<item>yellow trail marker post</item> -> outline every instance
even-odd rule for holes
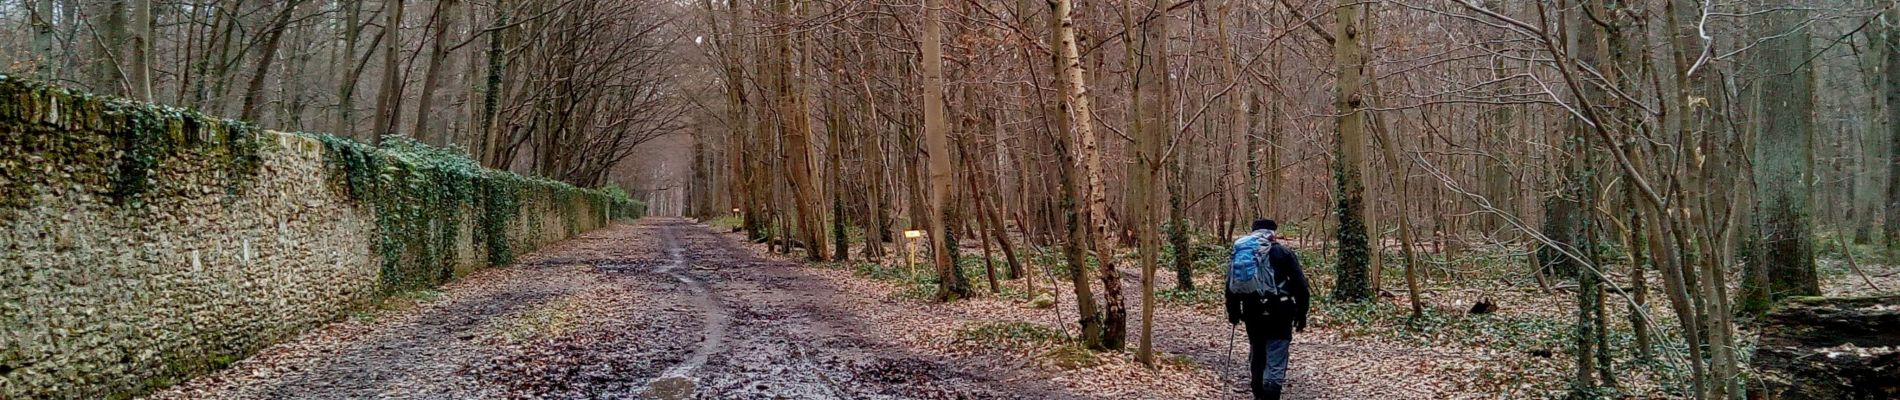
[[[905,248],[907,264],[909,268],[909,277],[916,280],[915,255],[916,251],[914,247],[916,240],[924,236],[924,232],[920,230],[908,230],[904,232],[905,242]]]

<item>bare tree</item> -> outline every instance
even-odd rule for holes
[[[151,0],[133,0],[132,5],[132,25],[127,31],[127,50],[128,64],[126,68],[130,87],[130,97],[144,101],[153,101],[152,79],[153,61],[153,36],[154,30],[153,5]]]
[[[250,120],[257,120],[265,83],[273,64],[278,58],[278,48],[294,13],[304,0],[293,0],[283,4],[272,19],[264,35],[264,40],[259,53],[259,60],[245,92],[239,119]]]
[[[404,0],[384,0],[384,19],[382,32],[383,54],[382,76],[372,131],[372,141],[380,140],[380,136],[396,134],[402,101],[402,83],[400,59],[401,30],[403,22]]]
[[[410,133],[422,142],[441,144],[449,141],[435,139],[435,133],[429,130],[436,92],[445,73],[443,64],[448,57],[448,52],[450,45],[448,35],[456,21],[453,13],[457,0],[437,0],[435,8],[431,15],[431,42],[427,68],[424,73],[423,83],[418,96],[417,119]]]
[[[1137,245],[1141,270],[1141,336],[1136,357],[1145,364],[1153,365],[1154,282],[1160,245],[1158,230],[1161,222],[1155,207],[1159,206],[1161,191],[1157,184],[1163,164],[1163,142],[1175,133],[1168,61],[1168,29],[1166,11],[1169,7],[1169,0],[1156,0],[1148,10],[1140,15],[1140,35],[1125,35],[1138,44],[1128,50],[1137,68],[1133,81],[1136,111],[1134,145],[1130,147],[1131,157],[1135,159],[1130,187],[1131,204],[1136,215]],[[1133,29],[1137,17],[1132,0],[1124,0],[1123,8],[1125,22]]]

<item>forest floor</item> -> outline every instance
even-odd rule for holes
[[[776,255],[742,237],[679,219],[652,218],[588,233],[524,257],[516,266],[479,271],[439,290],[410,293],[266,349],[225,369],[155,393],[154,399],[249,398],[1057,398],[1244,398],[1244,337],[1228,359],[1229,333],[1213,290],[1165,291],[1157,303],[1155,328],[1158,367],[1141,366],[1130,353],[1084,351],[1068,339],[1075,319],[1070,288],[1039,273],[1038,287],[1060,293],[1052,307],[1028,295],[1025,279],[1001,280],[998,293],[990,293],[979,261],[969,265],[980,296],[947,304],[930,301],[935,286],[902,267],[865,263],[801,264]],[[1289,399],[1400,399],[1548,397],[1561,391],[1569,370],[1564,348],[1564,295],[1467,286],[1428,290],[1426,318],[1408,319],[1400,297],[1360,306],[1320,305],[1312,327],[1294,341]],[[1126,265],[1122,272],[1128,304],[1131,349],[1140,333],[1138,270]],[[1625,374],[1626,393],[1641,397],[1660,396],[1654,367]],[[1484,297],[1506,306],[1498,315],[1466,316],[1460,308]],[[1156,287],[1173,288],[1172,274],[1162,271]]]

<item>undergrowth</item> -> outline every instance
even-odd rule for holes
[[[1852,273],[1846,263],[1850,256],[1860,268],[1869,268],[1871,264],[1884,264],[1900,263],[1900,260],[1891,259],[1885,247],[1877,241],[1873,243],[1859,244],[1854,243],[1852,238],[1841,238],[1839,233],[1822,231],[1815,234],[1814,243],[1816,259],[1838,260],[1840,263],[1823,263],[1820,273],[1828,275],[1844,275]]]
[[[899,284],[902,288],[892,296],[896,298],[909,301],[935,301],[939,277],[934,265],[929,262],[927,257],[920,257],[914,266],[903,263],[883,264],[868,262],[848,263],[848,267],[840,263],[823,263],[818,265],[830,268],[847,268],[856,276]],[[959,267],[967,278],[974,296],[996,295],[1008,298],[1017,298],[1028,299],[1028,294],[1005,285],[1000,293],[990,292],[982,256],[965,255],[959,258]],[[1009,279],[1005,260],[994,260],[999,280]]]
[[[743,227],[743,217],[735,214],[727,214],[719,216],[707,221],[706,224],[720,231],[731,231]]]
[[[1063,342],[1070,339],[1062,332],[1036,323],[1020,321],[1005,321],[1001,322],[973,322],[955,330],[955,337],[959,340],[989,346],[1031,346]]]
[[[1100,353],[1088,349],[1063,332],[1043,325],[1022,321],[971,322],[954,331],[956,341],[985,349],[1002,350],[1026,350],[1035,352],[1034,358],[1056,368],[1069,370],[1095,367],[1102,364]]]
[[[1190,265],[1195,273],[1212,273],[1224,271],[1229,258],[1228,249],[1229,244],[1222,241],[1217,241],[1213,236],[1193,238],[1189,247],[1191,251]],[[1158,257],[1158,263],[1165,272],[1171,274],[1180,250],[1171,245],[1165,245]]]
[[[1569,345],[1573,326],[1569,321],[1537,317],[1500,314],[1484,314],[1474,315],[1426,307],[1418,318],[1411,316],[1409,307],[1389,302],[1377,301],[1362,303],[1319,302],[1313,314],[1312,325],[1339,329],[1344,337],[1372,337],[1387,341],[1396,341],[1412,346],[1441,346],[1447,344],[1496,349],[1513,349],[1527,352],[1564,350]],[[1617,334],[1628,336],[1626,331]],[[1613,335],[1612,341],[1620,341]]]
[[[1193,307],[1221,307],[1225,298],[1221,287],[1210,285],[1202,285],[1190,290],[1182,290],[1175,288],[1158,289],[1155,294],[1160,304]]]
[[[1064,280],[1071,274],[1071,269],[1061,248],[1045,246],[1033,246],[1023,254],[1026,268],[1035,267],[1043,268],[1038,272],[1045,271]],[[1096,271],[1099,267],[1099,261],[1091,254],[1086,254],[1083,259],[1089,271]]]

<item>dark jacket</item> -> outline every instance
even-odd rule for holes
[[[1295,325],[1304,327],[1310,310],[1311,300],[1309,285],[1295,253],[1276,242],[1268,251],[1268,259],[1278,279],[1284,282],[1283,287],[1293,298],[1293,302],[1263,302],[1258,297],[1227,292],[1225,296],[1226,308],[1230,321],[1243,321],[1264,322],[1269,326],[1267,339],[1290,339]]]

